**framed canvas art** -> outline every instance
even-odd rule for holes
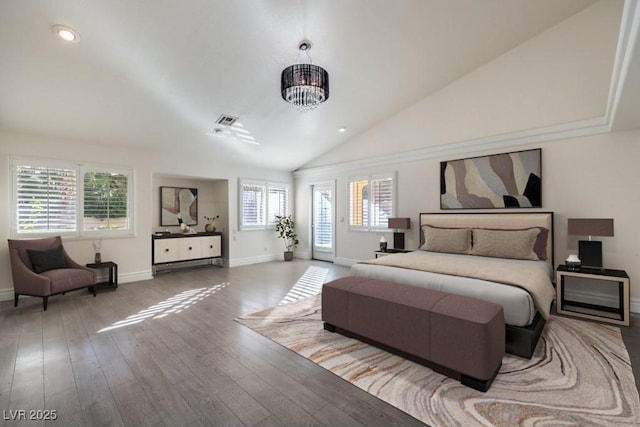
[[[537,208],[542,207],[541,198],[541,149],[521,151],[441,162],[440,167],[440,203],[441,209],[485,209],[508,208]]]
[[[182,221],[190,226],[198,224],[198,192],[197,188],[164,187],[160,187],[160,199],[161,203],[160,226],[178,226]]]

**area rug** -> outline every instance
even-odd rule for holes
[[[640,426],[640,400],[632,372],[629,356],[623,343],[619,328],[555,316],[548,321],[533,357],[529,360],[509,355],[504,356],[502,368],[488,392],[482,393],[422,366],[353,339],[323,330],[320,311],[320,296],[316,295],[296,302],[255,313],[235,320],[312,361],[358,387],[432,426]]]

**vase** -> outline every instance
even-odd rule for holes
[[[96,252],[94,258],[94,262],[97,263],[101,263],[101,254],[100,252]]]
[[[284,254],[284,261],[292,261],[293,257],[293,252],[291,251],[285,251]]]
[[[216,227],[212,224],[211,223],[207,223],[205,226],[205,231],[208,232],[214,232],[216,231]]]

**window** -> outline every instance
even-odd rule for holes
[[[289,185],[284,183],[268,182],[242,179],[239,186],[240,192],[240,229],[261,229],[273,227],[276,221],[275,216],[289,215]]]
[[[60,162],[23,159],[13,159],[12,166],[14,183],[13,188],[14,209],[13,210],[12,235],[21,236],[51,235],[56,234],[79,237],[87,236],[104,237],[115,235],[132,234],[132,211],[131,207],[132,181],[132,171],[100,168],[87,165],[64,164]]]
[[[127,230],[129,226],[128,206],[129,174],[114,172],[108,172],[86,171],[83,176],[84,185],[83,198],[83,231],[100,230]]]
[[[349,225],[351,230],[362,230],[369,231],[374,230],[387,229],[389,217],[393,217],[394,210],[395,188],[395,180],[393,174],[382,175],[366,177],[353,178],[349,180],[349,205],[350,209],[349,218]]]

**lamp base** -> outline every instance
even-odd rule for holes
[[[405,248],[405,237],[404,233],[400,232],[394,232],[394,249],[400,249],[404,250]]]
[[[578,242],[579,246],[579,254],[578,256],[581,262],[581,268],[591,268],[602,269],[602,241],[582,241],[582,240]]]

